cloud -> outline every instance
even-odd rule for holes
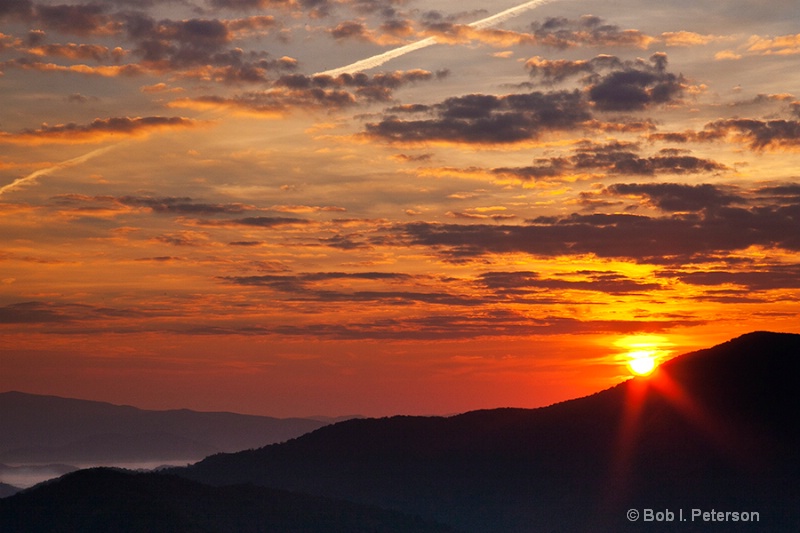
[[[70,316],[59,309],[54,309],[47,305],[41,302],[22,302],[24,303],[11,304],[0,308],[0,324],[14,324],[47,323],[62,322],[71,320]]]
[[[657,273],[658,277],[675,278],[688,285],[703,286],[734,286],[751,291],[764,291],[786,289],[800,289],[800,268],[796,265],[774,264],[770,265],[751,265],[747,271],[728,270],[716,269],[699,271],[683,270],[662,270]]]
[[[53,5],[35,4],[33,10],[27,15],[45,28],[66,34],[87,35],[111,35],[116,33],[118,29],[113,18],[106,13],[106,6],[96,3],[76,4],[72,5],[64,4]]]
[[[188,197],[162,197],[140,196],[90,196],[71,194],[59,195],[53,198],[59,206],[76,206],[80,208],[87,205],[113,205],[145,209],[161,214],[198,215],[239,214],[255,209],[254,207],[238,203],[221,204],[195,203],[193,199]]]
[[[466,211],[447,211],[446,216],[459,219],[482,220],[487,220],[503,221],[517,218],[516,215],[510,214],[488,214],[476,212],[472,210]]]
[[[182,20],[156,19],[142,11],[124,11],[110,13],[111,4],[87,4],[81,5],[35,6],[28,18],[44,28],[62,33],[89,36],[127,38],[132,44],[130,48],[115,47],[111,49],[99,44],[45,44],[45,31],[29,34],[30,48],[25,52],[36,57],[54,57],[75,60],[90,60],[106,63],[99,66],[53,64],[22,57],[4,62],[1,67],[45,71],[58,71],[107,76],[169,73],[181,77],[198,78],[226,83],[260,83],[268,80],[274,72],[278,74],[296,69],[296,62],[273,58],[262,50],[245,51],[233,42],[255,35],[261,36],[279,25],[274,16],[258,15],[235,19],[191,18]],[[123,57],[132,57],[140,59],[127,65],[118,65]]]
[[[702,320],[677,319],[665,320],[591,320],[583,321],[575,318],[554,315],[537,318],[514,313],[490,312],[480,314],[434,315],[418,317],[332,324],[321,323],[304,325],[288,325],[276,327],[268,332],[282,335],[327,338],[346,340],[368,339],[391,340],[434,340],[521,337],[537,335],[550,335],[608,333],[620,334],[665,332],[678,327],[696,326],[702,324]],[[263,334],[267,332],[262,330],[252,334]]]
[[[645,49],[656,40],[637,30],[622,30],[617,26],[606,23],[602,18],[591,15],[586,15],[576,20],[569,19],[562,17],[550,17],[541,22],[534,22],[531,26],[531,30],[537,44],[563,49],[580,46],[597,46],[601,47],[624,46],[632,46]]]
[[[408,53],[437,44],[462,44],[473,41],[494,46],[504,47],[520,45],[535,45],[555,47],[561,49],[579,46],[632,46],[646,49],[655,39],[635,30],[621,30],[616,26],[605,24],[602,19],[589,15],[573,21],[565,18],[549,18],[543,23],[533,23],[531,32],[519,32],[510,30],[489,28],[507,19],[545,3],[549,0],[534,0],[468,24],[458,24],[444,18],[434,11],[423,15],[423,39],[416,41],[340,68],[330,70],[323,73],[333,75],[371,69]],[[379,36],[365,28],[364,23],[351,21],[343,24],[331,31],[335,38],[355,38],[375,43],[391,43],[393,36],[407,37],[411,34],[410,26],[407,22],[391,24],[383,28],[389,35]],[[399,28],[401,32],[393,31]]]
[[[187,69],[183,76],[194,77],[204,77],[225,82],[262,82],[268,79],[268,74],[295,68],[295,64],[271,57],[264,51],[245,51],[238,47],[228,48],[233,41],[254,32],[259,34],[276,26],[277,22],[273,16],[256,16],[239,19],[224,20],[218,19],[156,20],[142,13],[128,13],[119,15],[129,39],[135,42],[133,53],[141,57],[143,67],[158,72]],[[207,72],[197,75],[197,67],[205,67]]]
[[[764,55],[793,55],[800,54],[800,33],[773,37],[752,36],[747,43],[747,51]]]
[[[535,92],[500,96],[476,94],[449,98],[440,103],[423,108],[434,118],[415,120],[402,120],[396,115],[389,115],[379,122],[367,124],[365,133],[368,137],[395,142],[408,143],[432,141],[442,141],[475,144],[490,144],[513,143],[537,138],[545,131],[572,130],[591,118],[585,102],[579,92],[558,91],[549,93]]]
[[[4,2],[0,3],[0,18],[20,18],[24,19],[32,16],[34,9],[34,4],[29,0],[9,0]]]
[[[295,8],[298,4],[293,0],[209,0],[210,5],[216,9],[225,9],[247,11],[262,9],[277,8]]]
[[[505,47],[521,45],[535,45],[535,39],[531,34],[501,29],[478,29],[470,25],[449,23],[450,22],[439,22],[427,25],[423,34],[434,39],[435,43],[452,45],[465,44],[471,42],[477,42],[497,47]]]
[[[3,34],[5,33],[0,32],[0,52],[5,52],[11,50],[16,50],[22,46],[22,40],[11,35]]]
[[[90,123],[86,124],[67,123],[50,126],[46,124],[35,130],[27,130],[14,134],[6,132],[0,132],[0,142],[34,144],[59,143],[82,143],[103,141],[112,137],[145,135],[155,131],[196,127],[200,123],[189,118],[179,117],[151,116],[147,117],[116,117],[104,119],[96,119]]]
[[[622,151],[608,154],[584,153],[576,157],[577,161],[576,168],[606,168],[610,173],[619,174],[654,175],[659,173],[680,174],[688,174],[708,172],[716,172],[728,168],[717,162],[688,155],[678,155],[668,152],[643,158],[636,156],[632,153]]]
[[[375,42],[373,36],[368,34],[365,23],[358,21],[343,21],[333,28],[329,30],[330,35],[336,39],[339,40],[354,38],[370,42]]]
[[[162,243],[174,246],[185,247],[201,247],[207,244],[209,240],[209,235],[204,232],[191,231],[187,230],[180,231],[167,233],[157,236],[155,240]]]
[[[412,36],[414,33],[414,28],[412,23],[410,20],[402,19],[394,19],[385,21],[381,24],[380,29],[383,33],[396,38],[403,38]]]
[[[526,63],[526,67],[529,71],[532,77],[539,77],[546,83],[554,83],[563,81],[567,78],[582,74],[586,75],[595,74],[601,69],[616,68],[620,68],[624,66],[624,62],[615,56],[607,55],[601,55],[589,60],[551,60],[536,56],[529,59]]]
[[[720,60],[739,60],[746,56],[782,56],[786,57],[800,54],[800,34],[791,34],[773,37],[769,36],[752,35],[745,43],[734,50],[730,49],[720,51],[715,54],[715,59]]]
[[[450,224],[419,222],[398,225],[394,229],[398,236],[410,246],[426,247],[448,259],[457,261],[476,260],[487,255],[525,253],[542,258],[569,255],[591,254],[603,258],[615,258],[655,264],[666,261],[698,260],[704,256],[741,251],[753,246],[794,251],[800,251],[800,204],[768,204],[742,208],[729,206],[717,195],[710,200],[696,200],[694,207],[716,206],[715,208],[694,213],[656,217],[630,214],[573,214],[561,217],[538,217],[520,225]],[[661,191],[660,196],[651,191],[650,196],[672,208],[681,202],[687,207],[687,191],[682,196],[670,198]]]
[[[618,70],[605,75],[589,87],[589,96],[599,110],[606,111],[632,111],[641,110],[656,104],[671,103],[680,97],[685,87],[684,80],[679,76],[666,71],[667,56],[661,52],[650,56],[650,65],[640,61],[633,65],[629,65],[623,70]]]
[[[262,287],[285,294],[292,300],[330,302],[378,302],[390,305],[404,305],[423,304],[457,306],[475,306],[485,303],[480,298],[470,297],[439,291],[424,292],[394,289],[390,290],[373,288],[374,285],[382,286],[386,284],[393,285],[414,281],[414,277],[408,274],[385,272],[317,272],[286,275],[235,276],[219,278],[223,282],[250,287]],[[342,284],[348,285],[343,289]]]
[[[66,324],[87,321],[93,321],[106,319],[127,318],[140,316],[139,312],[80,304],[58,303],[51,302],[29,301],[6,305],[0,308],[0,324]]]
[[[344,280],[381,281],[405,281],[411,279],[410,275],[401,273],[379,272],[313,272],[290,275],[270,275],[225,277],[220,279],[241,285],[252,286],[268,286],[280,291],[293,292],[306,289],[309,285],[322,282]]]
[[[552,314],[537,317],[513,311],[485,307],[492,299],[468,297],[441,292],[385,291],[331,291],[315,286],[319,283],[345,281],[363,283],[408,281],[408,275],[376,272],[352,273],[323,272],[290,276],[277,276],[267,284],[243,282],[244,286],[269,288],[299,301],[379,303],[394,305],[422,305],[432,310],[442,306],[455,306],[463,311],[456,313],[445,311],[394,318],[355,319],[334,323],[291,323],[270,325],[222,322],[196,325],[197,319],[193,317],[193,326],[175,326],[173,322],[158,322],[158,314],[78,304],[43,302],[23,302],[0,307],[0,325],[40,327],[43,332],[66,334],[108,331],[110,320],[116,333],[141,333],[147,331],[166,331],[177,334],[261,336],[265,335],[298,336],[347,340],[368,339],[433,340],[585,333],[606,333],[659,332],[682,326],[699,325],[700,321],[681,318],[646,320],[584,320]],[[501,273],[494,277],[483,278],[500,292]],[[614,274],[596,272],[584,274],[600,280],[605,276],[612,278]],[[171,261],[177,258],[163,256],[145,259],[160,262]],[[235,278],[219,280],[237,283]]]
[[[794,183],[790,183],[788,184],[782,184],[766,186],[756,189],[756,193],[770,200],[800,203],[800,184]]]
[[[177,93],[185,91],[183,88],[178,87],[170,88],[166,83],[160,82],[152,85],[148,85],[140,87],[140,91],[143,93],[157,94],[158,93]]]
[[[485,273],[480,276],[480,281],[487,287],[504,295],[518,296],[543,291],[560,291],[590,291],[616,295],[642,293],[658,290],[662,288],[658,283],[637,281],[615,272],[591,271],[579,271],[571,274],[583,277],[582,280],[546,278],[535,272],[522,271],[496,272]]]
[[[368,29],[364,22],[352,21],[344,21],[329,30],[330,35],[335,39],[340,41],[353,39],[364,42],[381,45],[395,45],[402,42],[400,35],[406,36],[412,31],[410,26],[399,23],[387,25],[381,29],[389,30],[388,33],[378,33]]]
[[[720,37],[712,35],[705,35],[683,30],[682,31],[670,32],[665,32],[661,34],[661,39],[666,46],[684,47],[693,46],[702,46],[721,39]]]
[[[714,57],[717,60],[723,61],[728,60],[738,60],[744,57],[740,54],[730,50],[724,50],[716,53]]]
[[[363,73],[354,75],[344,74],[335,77],[324,75],[307,76],[300,74],[285,75],[276,80],[269,89],[262,91],[251,91],[231,97],[208,96],[174,101],[171,105],[178,107],[203,108],[220,107],[242,112],[266,115],[281,115],[296,109],[340,109],[364,103],[392,101],[394,91],[405,85],[439,79],[448,75],[445,71],[434,73],[423,70],[411,70],[377,74],[372,76]]]
[[[789,103],[790,109],[795,101],[794,95],[787,93],[782,93],[770,94],[760,93],[754,97],[744,100],[733,102],[729,105],[732,107],[741,107],[756,106],[777,103],[783,104],[784,103]]]
[[[26,58],[18,58],[0,63],[0,72],[2,69],[15,68],[43,72],[57,72],[106,77],[132,76],[146,74],[149,70],[137,64],[111,65],[105,65],[91,66],[84,64],[62,65],[50,62],[37,61]]]
[[[233,227],[240,226],[244,226],[264,228],[272,228],[293,225],[301,225],[310,224],[312,221],[306,219],[291,217],[276,217],[258,216],[256,217],[245,217],[237,219],[207,220],[196,220],[192,223],[202,226]]]
[[[714,210],[733,204],[743,204],[747,201],[739,196],[725,192],[720,187],[709,184],[694,185],[674,183],[640,184],[614,184],[604,189],[603,194],[618,196],[637,196],[646,198],[648,203],[664,211],[679,212],[694,212],[707,209]]]
[[[302,205],[273,205],[268,208],[272,211],[291,213],[305,213],[328,212],[347,212],[346,208],[334,206],[324,206]]]
[[[357,12],[366,14],[379,13],[386,17],[390,17],[396,14],[396,6],[400,6],[406,4],[408,0],[345,0],[344,4]]]
[[[385,0],[381,2],[377,0],[351,0],[347,1],[323,0],[209,0],[209,4],[216,9],[225,9],[247,11],[266,9],[278,9],[287,10],[299,14],[306,14],[312,17],[326,17],[334,7],[340,4],[349,5],[366,11],[373,6],[377,9],[379,5],[390,6],[398,0]]]
[[[774,119],[770,120],[739,118],[734,119],[723,119],[708,123],[701,131],[688,130],[683,132],[665,133],[655,133],[650,135],[651,140],[657,140],[675,142],[703,142],[718,141],[727,139],[746,144],[753,150],[775,150],[800,148],[800,121],[791,119]]]
[[[47,44],[28,49],[29,53],[39,56],[51,56],[62,57],[75,60],[82,60],[91,59],[97,62],[111,60],[118,61],[125,54],[122,49],[116,48],[112,50],[105,46],[98,45],[80,44],[71,43],[67,44]]]
[[[577,149],[574,155],[566,160],[573,170],[602,170],[613,174],[652,175],[661,173],[678,174],[685,174],[722,171],[728,168],[723,165],[712,160],[704,159],[667,149],[661,151],[655,155],[644,157],[638,155],[638,146],[634,144],[613,142],[605,144],[598,144],[584,141]],[[564,160],[557,160],[560,164],[564,165]]]
[[[526,64],[532,73],[544,73],[552,81],[582,72],[587,73],[585,91],[556,91],[501,95],[473,94],[449,98],[437,104],[429,105],[406,105],[389,108],[380,122],[366,123],[365,137],[400,143],[412,143],[436,141],[471,144],[508,144],[537,139],[542,133],[583,129],[624,131],[632,128],[636,130],[650,128],[650,124],[605,124],[594,119],[592,111],[639,111],[655,105],[677,102],[684,89],[683,79],[667,71],[667,56],[657,52],[647,61],[641,60],[624,62],[612,56],[599,56],[588,62],[550,62],[537,57]],[[425,115],[430,118],[411,119],[401,118],[414,113]],[[602,76],[599,70],[612,70]]]
[[[489,169],[474,167],[463,169],[450,167],[438,169],[420,169],[423,174],[434,174],[480,176],[516,179],[525,182],[551,182],[574,181],[578,179],[598,179],[598,173],[604,175],[629,175],[652,176],[668,174],[676,175],[708,173],[720,173],[727,170],[726,166],[713,160],[695,157],[686,152],[669,149],[663,149],[653,155],[640,155],[640,146],[634,143],[611,142],[607,143],[595,143],[588,141],[578,143],[572,154],[535,159],[532,165],[513,167],[496,167]]]
[[[209,5],[214,9],[221,10],[249,11],[267,9],[278,9],[285,10],[298,15],[304,14],[310,17],[315,18],[324,17],[329,15],[332,8],[339,3],[347,3],[333,0],[208,0]]]
[[[795,148],[800,146],[800,121],[779,119],[771,120],[743,119],[727,119],[709,123],[705,129],[713,136],[722,136],[732,133],[734,137],[744,141],[755,149],[773,149],[790,147]]]

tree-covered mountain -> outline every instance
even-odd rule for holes
[[[139,473],[103,468],[97,468],[78,471],[0,500],[0,531],[7,533],[64,533],[87,532],[120,533],[209,533],[308,533],[312,532],[349,533],[446,533],[454,531],[447,527],[400,513],[347,502],[248,485],[212,487],[174,476],[151,473]]]
[[[674,358],[648,378],[637,378],[591,396],[539,409],[498,409],[472,412],[452,417],[399,417],[347,421],[323,428],[288,442],[233,454],[218,454],[176,473],[198,481],[220,485],[245,482],[382,506],[430,518],[470,532],[599,531],[639,530],[643,523],[627,520],[627,509],[682,510],[687,523],[663,523],[659,525],[682,531],[708,527],[700,515],[692,521],[691,510],[758,513],[757,530],[800,531],[800,488],[800,423],[796,414],[800,401],[800,334],[753,333],[706,350]],[[752,527],[754,523],[727,522],[726,530]]]

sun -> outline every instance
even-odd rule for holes
[[[669,359],[672,344],[668,338],[658,335],[636,334],[618,338],[614,341],[614,345],[622,349],[615,357],[616,361],[625,364],[630,373],[636,376],[646,376],[654,372],[661,362]]]
[[[657,365],[656,359],[657,355],[655,351],[651,350],[639,350],[630,352],[626,355],[628,358],[628,366],[631,372],[636,375],[643,376],[651,374],[655,369]]]

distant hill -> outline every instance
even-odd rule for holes
[[[102,468],[75,472],[7,498],[0,499],[0,531],[7,533],[99,532],[108,533],[137,532],[148,533],[169,532],[192,533],[196,532],[235,533],[265,532],[296,533],[448,533],[453,529],[399,513],[351,503],[252,486],[211,487],[176,477],[151,473],[146,474]]]
[[[12,485],[4,483],[0,483],[0,498],[4,498],[12,495],[20,491],[20,489]]]
[[[141,461],[196,460],[213,453],[239,451],[291,439],[325,425],[324,421],[296,418],[284,419],[219,412],[199,412],[187,410],[152,411],[100,402],[36,395],[17,392],[0,393],[0,463],[17,464],[61,463],[84,463]]]
[[[670,360],[649,378],[637,378],[591,396],[539,409],[500,409],[471,412],[451,417],[404,417],[352,420],[329,426],[290,441],[240,453],[214,455],[193,466],[172,472],[209,484],[251,483],[391,508],[442,522],[467,532],[608,531],[706,531],[712,525],[727,531],[800,531],[800,416],[800,335],[759,332]],[[673,512],[682,511],[685,522],[644,523],[626,518],[629,509]],[[734,513],[740,521],[713,525],[691,515],[693,509]],[[758,513],[758,523],[741,521],[744,513]]]
[[[23,488],[26,488],[41,481],[58,477],[62,475],[79,469],[74,465],[56,464],[41,464],[31,465],[11,466],[0,463],[0,493],[0,497],[5,497]]]

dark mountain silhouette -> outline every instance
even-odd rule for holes
[[[0,500],[0,531],[7,533],[103,532],[108,533],[136,532],[151,533],[166,532],[195,533],[207,532],[226,533],[270,532],[291,533],[329,532],[354,533],[447,533],[450,528],[396,512],[345,502],[248,485],[212,487],[174,476],[97,468],[75,472],[4,499]]]
[[[718,526],[727,531],[800,531],[800,418],[800,335],[759,332],[746,335],[721,345],[672,359],[648,378],[637,378],[591,396],[538,409],[497,409],[471,412],[451,417],[400,417],[352,420],[328,426],[288,442],[234,454],[218,454],[174,473],[213,485],[250,483],[390,508],[432,519],[468,532],[601,531],[693,531]],[[671,512],[675,521],[648,524],[626,519],[627,509]],[[692,510],[735,512],[740,521],[714,525],[691,516]],[[745,513],[758,513],[758,523],[741,521]]]
[[[0,393],[0,462],[12,464],[97,462],[196,460],[213,453],[238,451],[290,439],[325,425],[322,421],[296,418],[284,419],[219,412],[200,412],[185,410],[151,411],[99,402],[11,392]]]
[[[14,494],[20,491],[21,489],[12,485],[4,483],[0,483],[0,498],[5,498]]]

